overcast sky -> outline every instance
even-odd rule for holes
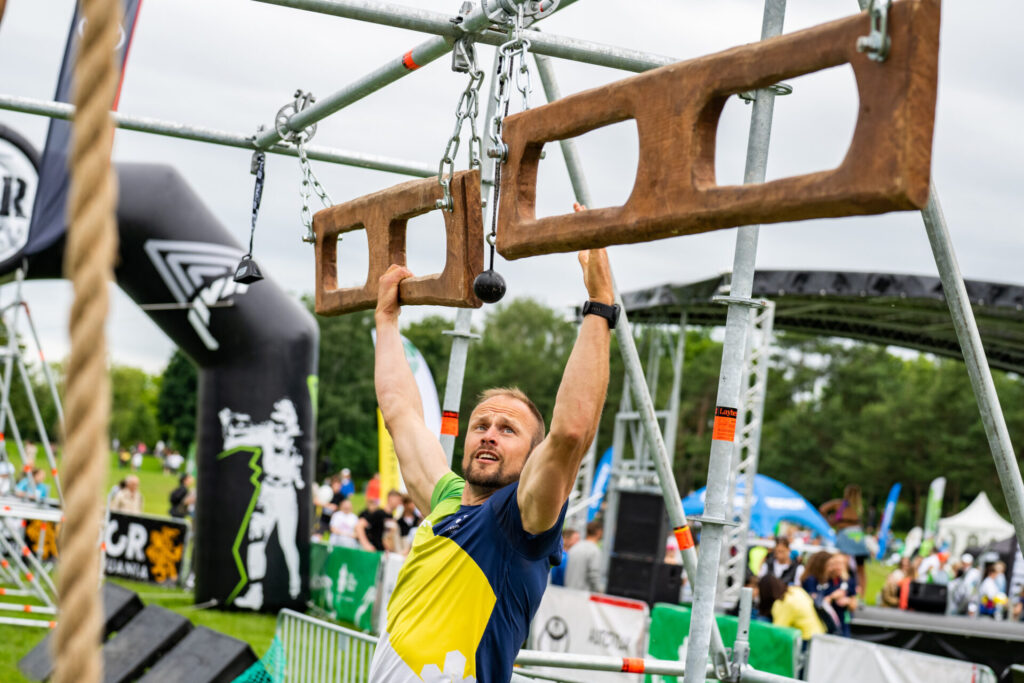
[[[243,0],[144,0],[124,81],[120,112],[250,134],[268,124],[297,87],[323,98],[428,38],[420,34]],[[933,171],[965,277],[1022,284],[1021,203],[1024,106],[1022,85],[1024,2],[945,2]],[[544,23],[545,31],[687,59],[758,39],[763,5],[757,0],[648,0],[636,3],[607,0],[582,0]],[[445,57],[320,123],[315,144],[436,164],[452,127],[454,107],[467,77],[452,72]],[[758,268],[829,269],[936,274],[919,213],[898,213],[884,216],[770,225],[761,231]],[[835,167],[844,156],[855,122],[857,98],[851,69],[844,67],[791,81],[795,94],[777,100],[768,170],[768,179]],[[167,163],[177,168],[241,244],[246,239],[252,190],[248,152],[126,131],[116,133],[115,160]],[[51,100],[74,2],[70,0],[9,0],[0,30],[0,93]],[[298,161],[270,155],[255,258],[268,275],[295,294],[313,291],[314,261],[311,247],[301,242]],[[735,229],[609,250],[617,280],[624,291],[665,283],[696,281],[731,269]],[[628,122],[581,137],[581,154],[597,205],[618,205],[628,196],[637,164],[635,125]],[[497,264],[509,283],[509,296],[530,296],[560,308],[579,303],[585,296],[574,255],[553,255]],[[109,327],[112,360],[160,371],[173,350],[171,342],[118,290]],[[65,282],[32,282],[25,288],[50,359],[66,356],[70,287]],[[750,109],[734,97],[727,106],[718,132],[717,181],[724,185],[741,181]],[[399,175],[313,162],[335,203],[401,183]],[[573,199],[560,153],[551,147],[540,171],[538,215],[567,211]],[[439,270],[443,257],[440,222],[422,218],[410,225],[410,267],[420,274]],[[855,13],[857,0],[788,0],[786,32]],[[628,77],[625,72],[559,61],[555,63],[563,95]],[[365,280],[365,240],[347,236],[340,253],[343,285]],[[0,120],[42,147],[47,120],[0,110]],[[460,0],[418,0],[418,6],[454,14]],[[493,48],[480,47],[480,63],[489,67]],[[544,101],[535,75],[534,106]],[[421,308],[410,315],[444,311]]]

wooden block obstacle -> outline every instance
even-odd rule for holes
[[[406,228],[409,219],[435,209],[435,204],[442,196],[442,190],[436,178],[412,181],[316,212],[313,223],[316,240],[316,313],[323,315],[336,315],[376,307],[378,280],[391,263],[406,265]],[[454,211],[443,211],[447,243],[445,267],[442,272],[410,278],[400,283],[399,296],[401,304],[423,304],[478,308],[482,303],[473,292],[473,280],[483,269],[483,229],[479,170],[455,172],[451,185]],[[337,246],[339,235],[359,229],[366,230],[369,252],[369,270],[366,282],[362,287],[339,288],[337,284],[338,263]]]
[[[102,651],[104,683],[127,683],[136,679],[165,653],[193,629],[188,619],[165,608],[149,604],[107,642]]]
[[[194,629],[140,678],[138,683],[231,683],[258,660],[249,645],[243,641],[201,626]]]
[[[610,245],[646,241],[749,224],[778,222],[924,208],[928,196],[937,78],[940,0],[902,0],[891,5],[889,21],[891,51],[885,63],[875,62],[856,50],[857,39],[870,33],[867,12],[816,27],[658,69],[508,117],[503,124],[503,137],[510,150],[502,175],[496,249],[507,259]],[[749,185],[717,186],[715,179],[715,142],[719,116],[729,96],[848,62],[854,71],[860,100],[858,118],[852,142],[842,163],[836,169]],[[537,170],[544,143],[574,137],[597,128],[634,118],[639,136],[639,159],[633,191],[624,205],[538,219],[535,215]]]

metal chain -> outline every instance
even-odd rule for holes
[[[301,130],[292,130],[287,126],[290,118],[312,105],[316,100],[312,93],[300,90],[295,90],[293,102],[287,104],[279,110],[275,119],[275,128],[283,142],[294,144],[297,148],[300,166],[303,177],[300,189],[302,204],[300,211],[301,222],[306,231],[301,240],[308,243],[315,243],[315,235],[312,228],[312,214],[309,203],[311,195],[314,191],[326,209],[334,204],[313,171],[307,155],[306,146],[315,135],[317,127],[315,123]]]
[[[520,5],[510,35],[510,39],[499,47],[499,56],[496,77],[498,81],[494,96],[496,104],[494,116],[489,125],[489,134],[491,145],[488,155],[496,159],[496,164],[506,161],[508,149],[501,138],[501,128],[503,119],[507,114],[510,95],[510,83],[513,78],[513,66],[516,56],[520,61],[520,68],[515,77],[517,89],[521,92],[523,109],[528,109],[528,98],[531,88],[527,55],[531,42],[523,36],[523,27],[525,20],[523,6]]]
[[[464,37],[456,42],[457,57],[465,66],[470,79],[458,101],[455,114],[456,118],[453,132],[447,143],[438,167],[438,181],[443,191],[443,197],[437,201],[436,207],[451,212],[454,208],[451,192],[451,182],[454,175],[454,165],[461,142],[461,135],[464,123],[468,121],[471,136],[468,153],[470,169],[479,168],[481,164],[482,152],[482,141],[478,130],[477,121],[479,110],[479,92],[485,76],[484,72],[477,67],[474,48],[468,37]]]
[[[301,240],[308,243],[315,243],[316,239],[312,227],[312,213],[309,205],[310,201],[311,190],[316,193],[324,208],[328,208],[334,204],[313,171],[308,158],[305,146],[307,139],[300,138],[297,143],[298,154],[303,177],[300,189],[302,200],[302,206],[300,212],[302,224],[306,231]]]
[[[888,29],[888,20],[891,0],[871,0],[868,10],[870,19],[870,34],[858,38],[856,45],[857,50],[866,54],[869,59],[878,62],[884,62],[888,57],[891,46],[891,41]]]

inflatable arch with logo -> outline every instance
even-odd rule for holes
[[[119,164],[119,252],[116,282],[199,367],[197,431],[198,494],[195,516],[195,601],[217,600],[220,606],[273,611],[283,607],[301,607],[308,598],[308,564],[312,511],[311,494],[314,459],[316,369],[318,364],[318,328],[311,314],[268,279],[249,286],[235,284],[232,275],[244,251],[204,205],[178,173],[165,165]],[[0,277],[25,264],[28,278],[60,278],[64,246],[64,200],[67,182],[63,159],[59,160],[60,171],[49,174],[45,160],[40,175],[38,154],[25,139],[0,125]]]

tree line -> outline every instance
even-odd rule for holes
[[[903,529],[922,520],[929,482],[937,476],[947,476],[946,513],[960,509],[982,490],[1004,514],[1005,505],[964,366],[960,361],[900,352],[875,345],[779,333],[770,360],[759,471],[791,486],[817,505],[840,494],[846,483],[860,483],[866,499],[881,508],[890,486],[898,480],[905,488],[896,524]],[[473,399],[487,387],[516,385],[528,394],[549,419],[561,375],[576,336],[576,323],[567,315],[530,299],[518,299],[491,308],[473,330],[481,337],[470,345],[463,390],[460,434],[464,434]],[[377,468],[377,425],[373,376],[372,311],[319,319],[321,335],[318,405],[318,477],[348,466],[357,479],[368,478]],[[121,365],[111,366],[112,400],[111,435],[125,444],[163,440],[186,453],[195,436],[196,370],[179,350],[159,376]],[[709,329],[688,328],[673,471],[683,494],[705,485],[722,347]],[[404,325],[403,334],[422,352],[443,397],[452,337],[443,333],[454,326],[449,318],[433,315]],[[1024,429],[1024,385],[1018,376],[996,371],[995,381],[1017,454]],[[614,337],[609,392],[597,439],[600,453],[611,445],[615,414],[622,396],[624,369]],[[671,343],[666,330],[651,326],[635,326],[642,359],[655,337],[670,349],[662,358],[655,405],[666,406],[671,388]],[[56,411],[39,366],[28,366],[45,424],[56,427]],[[31,412],[20,386],[11,388],[12,408],[25,439],[35,434]],[[462,456],[459,438],[454,459],[457,468]]]

